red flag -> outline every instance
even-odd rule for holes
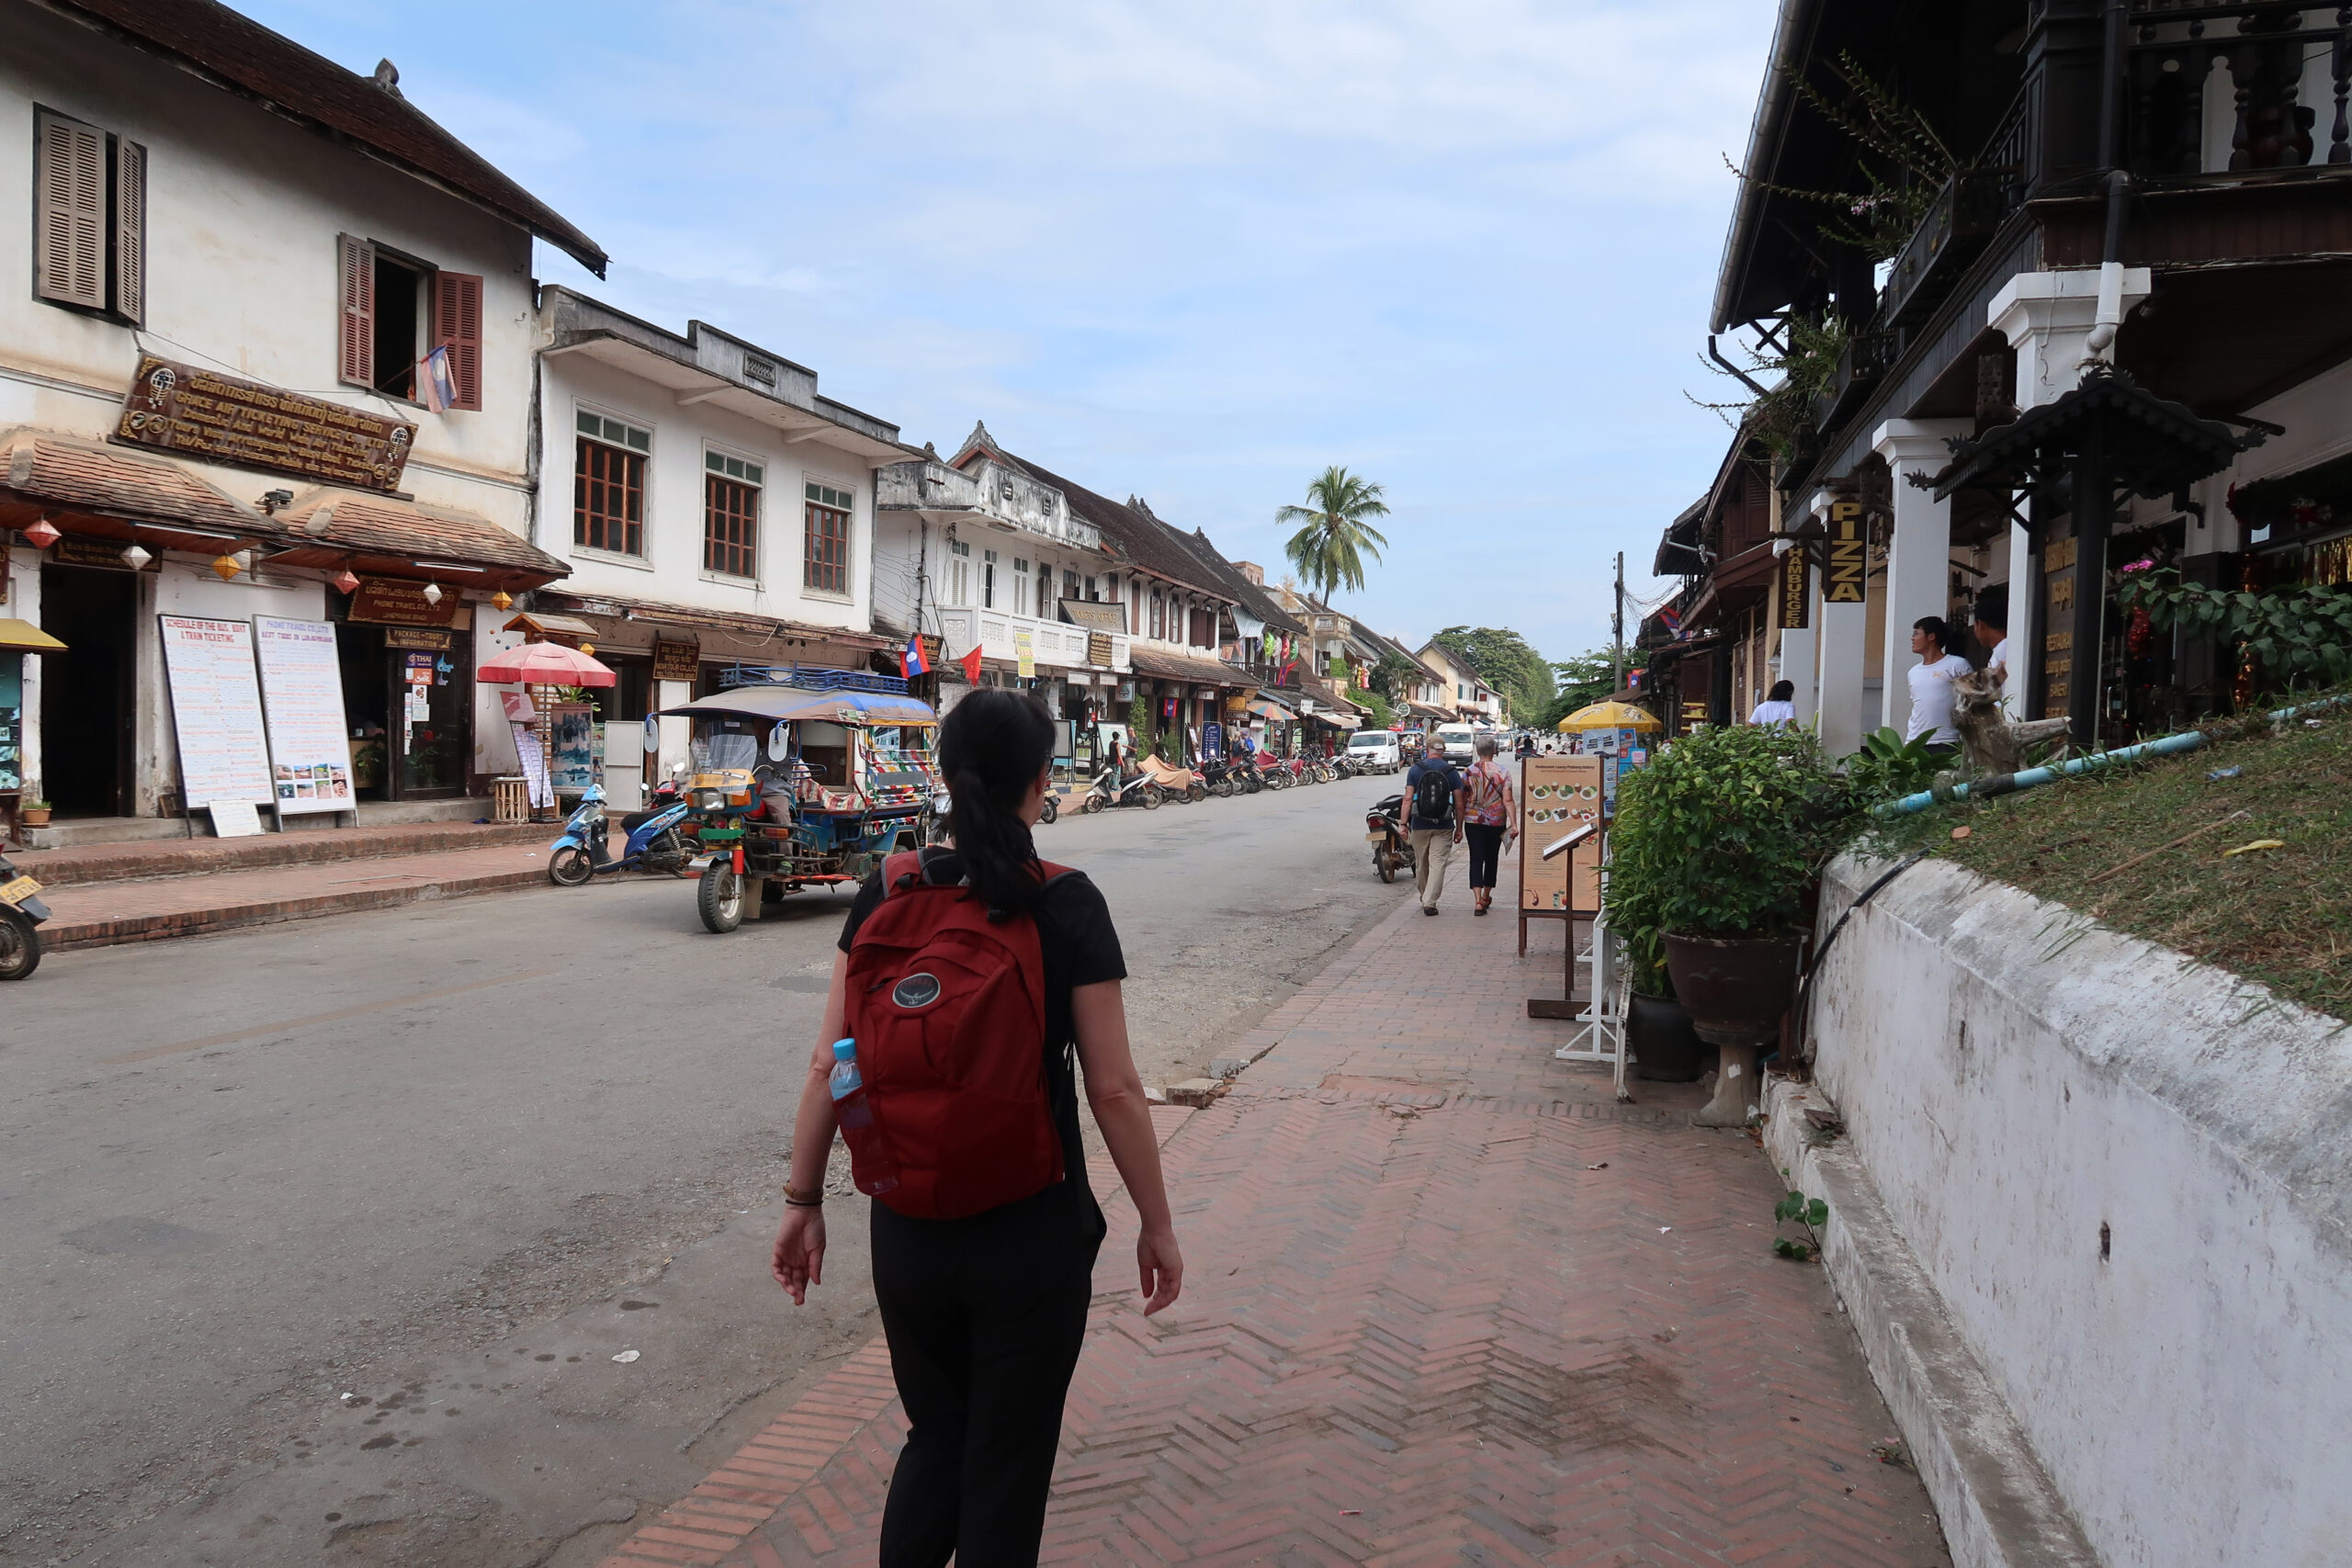
[[[959,660],[968,683],[975,685],[979,684],[983,650],[977,646]]]

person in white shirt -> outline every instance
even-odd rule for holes
[[[1788,680],[1775,682],[1765,700],[1756,705],[1747,721],[1751,726],[1794,728],[1793,682]]]
[[[1973,610],[1974,636],[1980,644],[1990,647],[1992,650],[1985,667],[1996,679],[2006,683],[2008,666],[2008,643],[2006,628],[2007,592],[2007,584],[1995,584],[1984,589],[1977,597]]]
[[[1954,701],[1951,681],[1973,669],[1967,660],[1949,651],[1949,628],[1942,617],[1926,616],[1915,623],[1910,648],[1922,662],[1908,672],[1911,709],[1905,742],[1926,734],[1930,749],[1947,751],[1957,750],[1962,739],[1952,722]]]

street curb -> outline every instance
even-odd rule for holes
[[[76,850],[28,852],[16,857],[20,868],[51,887],[85,886],[122,882],[170,881],[188,877],[350,863],[546,842],[561,830],[554,824],[452,824],[422,825],[403,831],[296,831],[231,840],[153,840]]]
[[[43,952],[51,953],[173,939],[323,917],[342,913],[396,908],[409,903],[549,884],[543,865],[524,870],[437,879],[408,886],[313,896],[150,916],[135,916],[42,928],[40,934]]]
[[[1765,1148],[1792,1188],[1827,1202],[1820,1260],[1864,1351],[1866,1361],[1937,1510],[1956,1568],[2100,1568],[2098,1557],[2011,1412],[1951,1317],[1935,1284],[1896,1226],[1860,1157],[1843,1141],[1816,1145],[1804,1138],[1804,1107],[1830,1108],[1819,1088],[1776,1077],[1765,1089]]]

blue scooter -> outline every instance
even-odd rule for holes
[[[549,852],[548,872],[551,882],[563,886],[583,886],[595,875],[636,869],[684,876],[691,857],[688,846],[677,829],[693,807],[674,781],[664,781],[655,791],[649,809],[625,814],[621,823],[627,837],[621,854],[615,858],[607,848],[607,821],[602,787],[592,785]]]

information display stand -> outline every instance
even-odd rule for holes
[[[1524,955],[1531,919],[1559,919],[1568,926],[1572,951],[1574,920],[1596,914],[1600,908],[1600,846],[1597,837],[1547,862],[1538,852],[1579,825],[1602,822],[1602,759],[1594,756],[1554,755],[1521,759],[1518,822],[1528,851],[1519,858],[1519,953]]]

